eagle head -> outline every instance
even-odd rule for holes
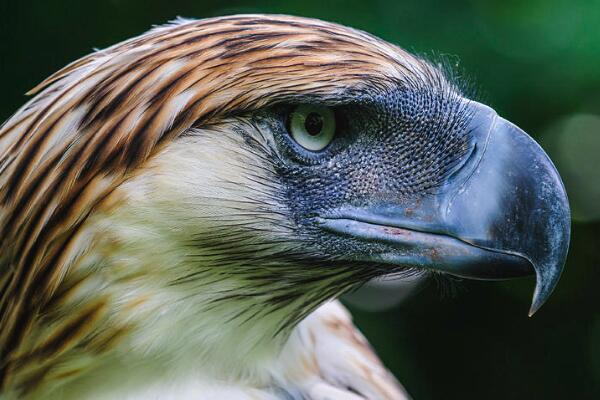
[[[547,299],[559,279],[569,244],[569,209],[563,185],[551,161],[531,137],[481,103],[468,99],[456,82],[438,66],[363,32],[317,20],[284,16],[245,15],[173,23],[85,57],[54,74],[32,92],[37,95],[0,128],[0,367],[4,389],[26,394],[38,386],[53,385],[70,394],[67,383],[100,376],[103,382],[119,382],[125,372],[145,376],[167,364],[172,371],[202,369],[205,374],[231,379],[267,381],[298,324],[326,302],[383,275],[446,274],[475,279],[502,279],[535,274],[537,279],[531,314]]]

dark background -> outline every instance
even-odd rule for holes
[[[475,83],[484,101],[536,138],[554,159],[564,179],[573,209],[573,239],[565,272],[552,298],[533,318],[526,317],[534,284],[533,279],[500,283],[463,281],[451,287],[428,283],[400,305],[375,313],[353,308],[356,321],[386,363],[416,399],[573,399],[600,398],[600,269],[600,21],[600,1],[567,0],[441,1],[343,1],[303,0],[282,2],[193,0],[114,0],[100,1],[66,0],[14,1],[0,0],[0,121],[5,119],[27,100],[22,94],[63,65],[90,52],[92,48],[103,48],[179,16],[198,18],[244,12],[286,13],[321,18],[363,29],[420,54],[445,57]]]

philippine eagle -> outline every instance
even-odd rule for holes
[[[73,62],[31,91],[34,97],[0,127],[0,399],[401,399],[408,396],[374,354],[336,298],[381,275],[446,274],[478,279],[501,279],[536,273],[537,281],[531,312],[542,306],[560,277],[569,241],[569,208],[559,175],[544,152],[528,135],[484,105],[468,99],[439,67],[364,32],[317,20],[286,16],[240,15],[194,21],[180,20]]]

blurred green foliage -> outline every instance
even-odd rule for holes
[[[433,283],[394,309],[377,314],[354,310],[356,321],[387,364],[416,399],[501,399],[600,398],[600,287],[600,181],[600,1],[592,0],[414,1],[377,0],[355,1],[291,0],[287,1],[149,0],[106,0],[102,1],[56,0],[16,1],[0,0],[0,88],[0,119],[7,119],[26,99],[22,94],[63,65],[97,48],[103,48],[179,16],[198,18],[235,13],[282,13],[316,17],[363,29],[420,54],[446,58],[464,78],[476,83],[480,98],[538,139],[555,160],[566,182],[574,212],[573,240],[566,269],[554,295],[535,317],[526,317],[534,283],[532,279],[499,283],[462,281],[456,285],[452,296],[440,296],[440,288]]]

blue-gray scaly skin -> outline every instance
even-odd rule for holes
[[[442,188],[449,175],[458,167],[468,150],[470,132],[465,129],[471,117],[467,101],[461,100],[454,87],[439,76],[413,85],[399,84],[391,90],[373,87],[368,95],[360,93],[335,106],[339,132],[333,142],[321,152],[315,153],[304,150],[290,138],[283,125],[279,125],[280,146],[288,160],[280,169],[285,180],[289,202],[299,226],[312,235],[318,235],[325,254],[334,253],[338,255],[388,248],[386,243],[367,243],[357,238],[332,236],[320,228],[315,218],[324,217],[343,208],[368,208],[380,203],[393,203],[402,204],[432,196]]]

